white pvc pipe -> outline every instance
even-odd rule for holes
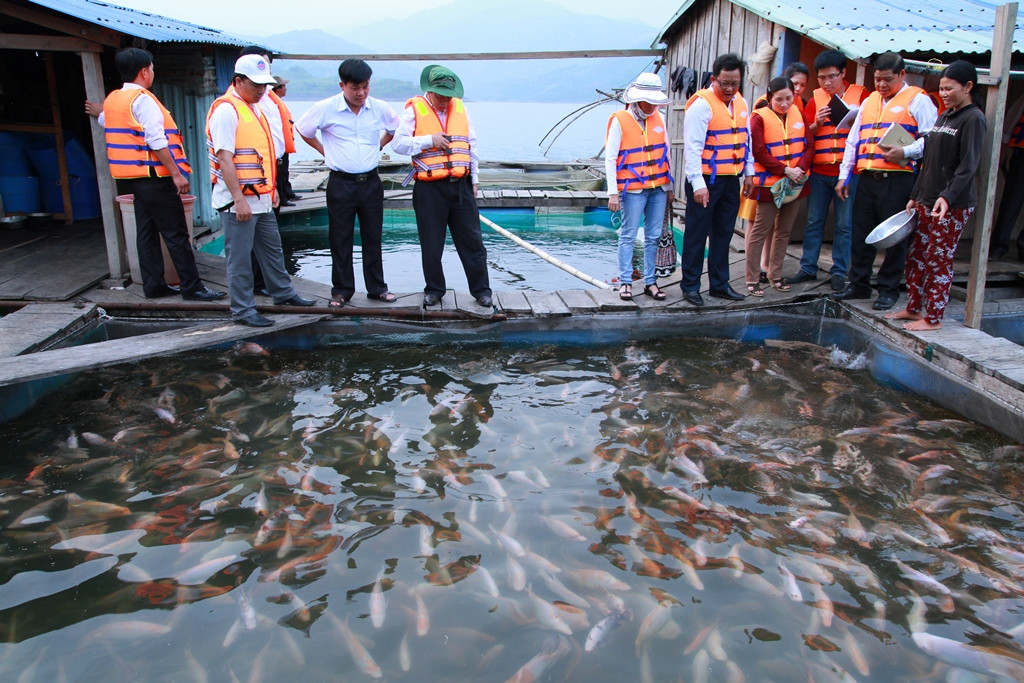
[[[574,276],[596,287],[603,289],[612,289],[609,285],[604,282],[582,272],[547,253],[498,225],[481,215],[480,220],[498,233],[530,251],[544,260]]]

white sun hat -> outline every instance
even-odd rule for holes
[[[660,106],[668,104],[670,99],[663,89],[661,77],[654,73],[646,72],[640,74],[625,91],[623,98],[626,103],[646,102]]]

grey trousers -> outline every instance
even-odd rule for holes
[[[225,238],[225,251],[231,314],[234,321],[255,312],[256,301],[253,289],[253,277],[250,253],[254,253],[263,272],[267,290],[276,304],[284,302],[296,294],[286,269],[277,221],[273,212],[254,214],[249,221],[239,223],[234,213],[225,211],[219,214]]]

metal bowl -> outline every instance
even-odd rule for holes
[[[916,211],[909,214],[905,211],[901,211],[882,222],[867,236],[866,243],[878,249],[886,249],[896,245],[910,235],[917,224],[918,216]]]
[[[24,227],[26,225],[28,218],[24,215],[11,215],[13,216],[0,217],[0,227],[7,229],[16,229]]]

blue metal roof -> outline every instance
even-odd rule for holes
[[[733,4],[775,23],[805,35],[823,45],[840,50],[850,58],[865,58],[886,51],[978,54],[991,51],[997,6],[1004,3],[983,0],[818,0],[728,0]],[[684,0],[682,6],[660,32],[652,47],[658,47],[665,36],[698,0]],[[1013,52],[1021,52],[1024,48],[1024,20],[1018,12]]]
[[[253,44],[249,41],[234,37],[217,30],[153,14],[93,0],[28,0],[32,3],[78,19],[136,37],[157,42],[192,42],[243,47]]]

